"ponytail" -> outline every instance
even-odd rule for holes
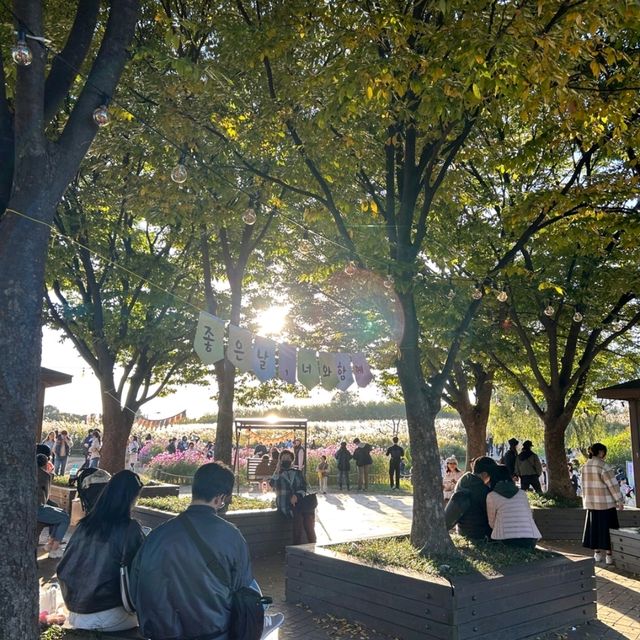
[[[606,455],[607,451],[607,447],[601,443],[593,443],[588,449],[588,455],[589,459],[596,457],[598,457],[600,452],[602,452]]]

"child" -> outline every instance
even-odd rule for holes
[[[328,472],[329,467],[326,456],[322,454],[321,461],[318,465],[317,470],[319,482],[319,489],[321,493],[326,494],[327,492],[327,487],[329,471]]]

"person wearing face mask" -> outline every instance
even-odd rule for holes
[[[293,544],[297,545],[305,542],[303,534],[306,534],[306,538],[309,543],[316,543],[315,524],[315,507],[307,506],[307,501],[303,500],[307,494],[307,484],[303,474],[299,469],[293,467],[294,454],[289,450],[285,450],[280,453],[279,465],[270,482],[276,493],[276,507],[286,518],[293,518]]]
[[[455,490],[445,509],[445,517],[448,530],[457,525],[457,533],[470,539],[483,539],[491,536],[491,528],[488,521],[486,501],[492,472],[496,466],[496,462],[491,457],[480,457],[473,461],[472,471],[464,474],[457,483]]]
[[[258,589],[253,575],[247,543],[238,528],[216,514],[224,509],[232,493],[235,479],[232,469],[219,462],[211,462],[198,467],[193,480],[191,505],[184,513],[154,529],[148,536],[134,559],[130,573],[131,596],[135,605],[142,635],[153,640],[201,639],[231,640],[230,631],[232,593],[243,587]],[[223,583],[216,572],[207,565],[201,546],[206,544],[227,577],[228,584]],[[283,623],[285,617],[280,613],[264,616],[263,639]]]

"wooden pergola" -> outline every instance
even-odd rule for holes
[[[42,438],[42,429],[44,405],[45,388],[64,385],[72,382],[72,376],[68,374],[43,367],[40,367],[40,381],[38,393],[38,415],[36,429],[36,441],[40,442]]]
[[[637,379],[601,389],[597,391],[597,398],[621,400],[627,401],[629,405],[630,426],[631,432],[632,456],[636,501],[636,505],[640,504],[637,497],[638,485],[640,481],[640,379]]]

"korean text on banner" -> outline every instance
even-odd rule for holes
[[[315,351],[301,349],[298,353],[298,365],[297,369],[298,377],[298,381],[308,389],[310,390],[319,384],[319,374],[318,363]]]
[[[363,354],[361,353],[351,355],[352,364],[354,377],[359,387],[365,387],[372,381],[373,377],[368,364]]]
[[[217,317],[205,312],[200,312],[198,324],[194,340],[194,348],[197,354],[204,364],[214,364],[224,358],[224,321]]]
[[[275,377],[275,373],[276,365],[275,361],[276,349],[276,344],[274,341],[264,337],[256,336],[253,351],[253,357],[252,361],[253,367],[253,371],[259,380],[263,382],[271,379]]]
[[[323,388],[327,390],[332,390],[337,387],[339,380],[337,373],[336,356],[338,354],[325,352],[319,352],[319,363],[320,383]]]
[[[241,372],[252,372],[252,346],[253,334],[247,330],[233,325],[229,325],[229,329],[227,351],[227,359]]]
[[[351,368],[351,359],[349,354],[339,353],[336,356],[336,372],[338,377],[338,381],[336,388],[343,391],[348,389],[353,384],[354,380]]]
[[[287,343],[280,343],[278,346],[278,378],[292,385],[296,382],[296,347]]]

